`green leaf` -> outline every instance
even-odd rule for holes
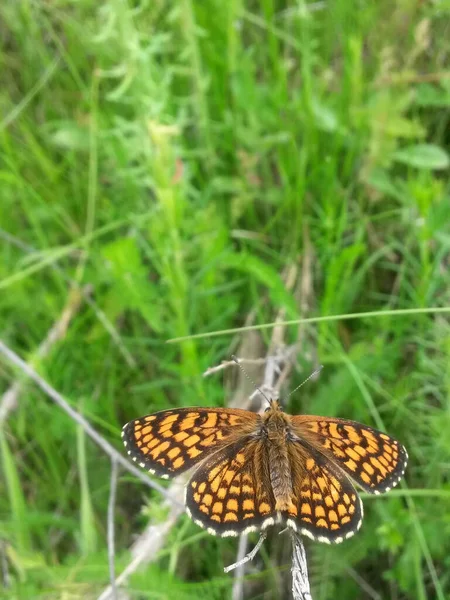
[[[88,466],[86,454],[86,435],[83,429],[79,426],[77,429],[77,438],[78,474],[80,486],[80,524],[79,539],[81,554],[86,555],[93,553],[97,548],[97,534],[95,524],[95,517],[88,474]]]
[[[428,84],[422,84],[417,89],[415,93],[415,99],[414,101],[416,105],[424,107],[450,107],[450,91],[434,85]]]
[[[50,140],[52,144],[64,150],[87,151],[89,147],[89,132],[87,128],[83,127],[72,121],[61,121],[57,122],[53,122],[47,125]]]
[[[331,133],[341,130],[341,126],[335,113],[328,107],[318,101],[315,98],[312,102],[312,111],[318,128],[323,131]]]
[[[405,164],[409,166],[424,169],[431,169],[437,170],[449,168],[450,163],[450,159],[448,154],[443,149],[438,146],[430,144],[419,144],[406,147],[393,153],[392,158],[398,162]]]

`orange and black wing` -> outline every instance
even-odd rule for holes
[[[300,415],[291,417],[293,431],[298,437],[310,443],[347,473],[351,478],[367,492],[377,494],[387,492],[399,482],[405,472],[408,456],[405,448],[397,441],[388,435],[375,429],[356,422],[342,419],[312,416]]]
[[[282,513],[283,519],[292,529],[314,540],[327,543],[339,543],[353,535],[361,526],[363,515],[362,503],[350,480],[340,469],[314,448],[305,446],[297,442],[293,442],[288,445],[291,467],[293,496],[290,508]]]
[[[265,447],[261,440],[246,436],[217,452],[205,460],[194,473],[186,488],[186,510],[195,523],[207,529],[209,533],[222,536],[235,536],[245,532],[263,529],[276,521],[275,501],[270,483],[269,463]]]
[[[211,454],[240,436],[251,432],[256,428],[259,417],[256,413],[238,409],[204,408],[194,407],[160,411],[129,422],[123,427],[122,438],[128,453],[135,462],[152,473],[165,478],[172,477],[189,469]]]

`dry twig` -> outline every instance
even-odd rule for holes
[[[291,530],[292,550],[292,565],[291,569],[292,575],[292,591],[294,600],[312,600],[309,582],[305,549],[301,537]]]
[[[264,530],[260,535],[260,537],[257,543],[251,551],[246,554],[236,562],[224,568],[224,572],[227,573],[242,566],[246,563],[253,560],[263,543],[267,536],[267,534]],[[242,540],[245,536],[241,536],[240,545]],[[239,556],[240,551],[237,555]]]
[[[210,375],[218,372],[236,364],[235,360],[229,360],[223,361],[220,364],[213,367],[209,367],[203,374],[203,377],[206,377]],[[250,359],[244,358],[240,358],[239,362],[244,365],[264,365],[267,359],[265,358]]]
[[[231,567],[237,566],[234,575],[233,585],[232,590],[232,600],[243,600],[243,578],[245,570],[243,561],[247,553],[248,545],[248,534],[244,534],[239,537],[238,551],[236,561]],[[223,571],[227,572],[226,567]],[[263,537],[259,539],[263,541]]]

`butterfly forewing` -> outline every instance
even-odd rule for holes
[[[291,417],[292,429],[300,439],[304,438],[343,469],[352,479],[366,491],[376,494],[387,492],[399,482],[406,468],[408,455],[405,448],[398,442],[387,434],[356,422],[342,419],[302,415]]]
[[[207,529],[211,533],[224,536],[238,535],[239,533],[263,528],[275,522],[275,501],[270,484],[269,471],[266,449],[261,440],[248,437],[244,437],[208,457],[196,470],[186,488],[186,511],[197,524]]]
[[[360,528],[363,516],[362,503],[352,484],[344,473],[324,456],[313,448],[307,449],[297,442],[292,442],[289,446],[291,467],[293,496],[290,509],[282,514],[289,526],[312,539],[329,543],[338,543],[351,536]]]
[[[128,453],[140,466],[157,475],[165,478],[172,477],[189,469],[211,454],[232,441],[255,429],[259,416],[249,411],[237,409],[207,409],[194,407],[161,411],[129,422],[123,427],[122,437]]]

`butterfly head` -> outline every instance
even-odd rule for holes
[[[279,400],[275,399],[270,399],[269,401],[269,405],[265,410],[266,413],[270,411],[273,412],[283,411],[280,403]]]

